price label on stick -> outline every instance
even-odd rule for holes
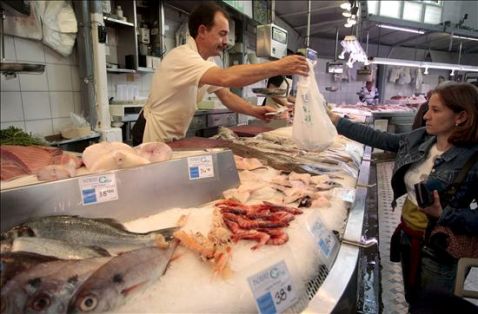
[[[256,306],[261,314],[266,314],[281,313],[287,309],[297,301],[297,293],[289,273],[286,263],[282,261],[248,278],[248,282],[256,301]]]
[[[118,194],[117,190],[116,179],[114,174],[104,174],[95,176],[81,177],[79,181],[82,203],[84,205],[90,205],[109,201],[118,200]]]

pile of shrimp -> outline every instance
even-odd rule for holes
[[[231,233],[224,224],[223,220],[219,211],[216,208],[213,213],[213,217],[212,226],[206,238],[201,232],[192,233],[188,233],[182,230],[179,230],[174,233],[175,238],[179,240],[181,245],[199,254],[200,258],[204,261],[208,261],[212,266],[214,275],[226,278],[230,276],[232,272],[229,266],[230,259],[232,258],[232,250],[230,245],[231,239]],[[184,220],[181,225],[184,226],[185,222]]]
[[[215,206],[220,209],[224,223],[232,233],[231,239],[236,242],[242,239],[253,240],[258,242],[250,249],[255,250],[264,245],[281,245],[285,243],[289,240],[289,236],[284,230],[295,217],[295,215],[302,214],[301,210],[297,208],[279,205],[264,201],[262,204],[252,205],[246,205],[234,199],[226,199],[216,203]]]

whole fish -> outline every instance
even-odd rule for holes
[[[0,287],[2,287],[12,278],[16,275],[41,263],[43,263],[57,260],[57,258],[49,256],[45,256],[33,253],[27,252],[3,252],[0,256]]]
[[[151,246],[167,247],[168,243],[164,240],[171,237],[176,228],[171,228],[153,231],[146,233],[136,233],[128,231],[119,223],[111,219],[94,219],[76,216],[60,215],[58,216],[50,216],[35,218],[11,229],[4,234],[1,238],[8,239],[14,239],[20,236],[33,236],[59,240],[67,242],[74,245],[99,247],[107,250],[110,254],[115,255],[137,248]]]
[[[126,298],[133,292],[140,288],[144,288],[147,284],[155,281],[163,274],[176,247],[176,242],[173,242],[168,249],[163,249],[152,247],[139,249],[114,257],[107,263],[94,272],[83,284],[71,300],[68,309],[68,313],[97,312],[103,312],[111,310],[124,303]]]
[[[111,256],[105,249],[97,247],[88,247],[70,244],[64,241],[52,239],[36,237],[19,237],[14,239],[11,248],[11,252],[16,252],[21,251],[35,253],[48,256],[53,256],[62,259],[81,259],[105,256]]]
[[[31,268],[16,276],[9,281],[1,291],[2,305],[2,314],[7,313],[66,313],[68,302],[77,289],[95,270],[108,261],[112,257],[104,257],[79,260],[63,260],[44,263]]]

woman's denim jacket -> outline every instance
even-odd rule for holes
[[[341,118],[337,124],[337,129],[339,133],[351,139],[370,146],[397,153],[391,183],[394,194],[393,208],[396,204],[396,199],[406,193],[406,188],[404,180],[404,175],[411,165],[425,160],[430,149],[436,141],[436,137],[427,134],[425,128],[419,128],[409,133],[393,134],[382,132],[361,124],[354,123],[346,119]],[[473,200],[478,200],[478,163],[477,161],[467,174],[466,178],[448,204],[444,204],[443,212],[437,223],[449,227],[455,232],[478,235],[478,209],[471,209],[470,206]],[[445,192],[464,165],[474,152],[478,150],[478,144],[465,147],[454,146],[436,159],[432,170],[425,184],[430,191],[435,190],[439,192],[442,203]]]

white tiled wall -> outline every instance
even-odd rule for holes
[[[81,115],[80,92],[80,81],[75,48],[71,56],[64,57],[40,42],[16,37],[5,36],[6,60],[11,61],[37,62],[46,64],[45,72],[41,74],[19,74],[16,78],[10,79],[1,76],[1,129],[6,128],[12,125],[23,129],[36,135],[43,136],[57,133],[70,122],[69,116],[71,111]]]
[[[108,81],[108,97],[110,98],[112,97],[117,98],[117,85],[121,85],[136,86],[139,92],[139,96],[142,97],[147,98],[150,90],[153,73],[130,73],[124,74],[108,73],[107,77]]]

